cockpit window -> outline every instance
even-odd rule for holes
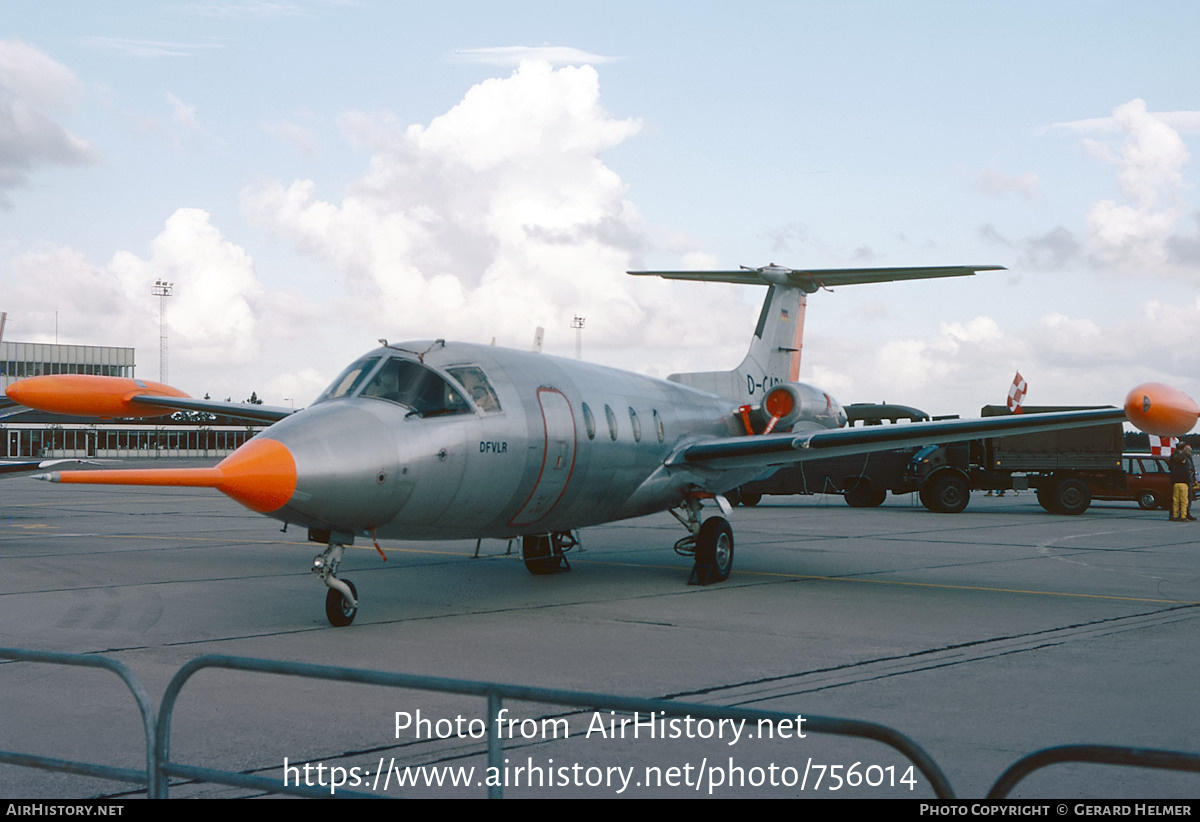
[[[362,390],[361,396],[386,400],[410,408],[412,412],[422,417],[470,413],[470,407],[457,389],[435,372],[413,361],[393,357],[385,362]]]
[[[477,406],[485,413],[497,412],[501,410],[498,398],[484,372],[478,366],[453,366],[445,369],[461,383]]]
[[[380,359],[379,355],[364,357],[348,366],[335,380],[314,402],[320,402],[324,400],[348,396],[358,388],[368,373],[373,369]]]

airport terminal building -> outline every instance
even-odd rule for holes
[[[124,421],[65,417],[28,411],[0,416],[0,459],[57,458],[112,458],[221,457],[230,453],[264,427],[201,413],[179,413],[159,418]],[[83,374],[135,378],[135,350],[130,348],[2,341],[0,345],[0,393],[12,383],[25,378],[53,374]]]

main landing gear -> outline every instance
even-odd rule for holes
[[[343,555],[344,546],[331,541],[323,552],[314,558],[312,570],[328,588],[325,606],[326,616],[333,627],[345,627],[352,623],[357,613],[358,604],[356,588],[351,581],[340,579],[335,575]]]
[[[688,585],[705,585],[726,580],[732,571],[734,555],[734,540],[731,526],[724,517],[714,516],[700,522],[701,505],[697,499],[688,497],[682,506],[683,514],[673,508],[670,512],[690,533],[675,544],[674,549],[678,555],[695,557]]]
[[[525,535],[522,539],[522,556],[527,572],[536,575],[547,575],[572,570],[564,553],[580,545],[577,535],[571,532],[554,532],[546,534]]]

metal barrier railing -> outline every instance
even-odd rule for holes
[[[11,764],[127,782],[146,787],[148,795],[154,796],[160,791],[156,779],[154,742],[155,724],[155,713],[145,688],[126,666],[118,661],[101,656],[6,648],[0,648],[0,657],[20,661],[102,669],[113,673],[119,677],[133,696],[141,713],[146,749],[146,767],[144,771],[5,751],[0,751],[0,762]]]
[[[1102,745],[1070,745],[1044,749],[1023,757],[1008,768],[995,783],[987,795],[987,799],[1004,799],[1020,781],[1033,772],[1051,765],[1070,762],[1115,765],[1181,771],[1200,772],[1200,754]]]
[[[795,713],[625,697],[603,694],[382,672],[370,670],[290,662],[283,662],[210,654],[187,662],[168,684],[159,713],[156,756],[162,777],[159,781],[165,798],[169,776],[178,776],[285,793],[328,796],[328,789],[302,790],[283,787],[280,780],[241,774],[229,774],[172,762],[169,755],[170,723],[176,701],[186,680],[203,668],[220,668],[421,690],[486,697],[487,758],[489,767],[499,769],[504,759],[499,718],[504,699],[629,712],[661,712],[664,716],[782,722],[795,722]],[[864,738],[880,742],[900,752],[922,772],[939,798],[955,798],[949,782],[932,758],[911,739],[886,726],[864,721],[804,715],[805,732]],[[488,786],[488,798],[501,798],[504,787],[494,784]]]
[[[96,668],[117,674],[132,694],[141,712],[146,748],[146,771],[0,750],[0,763],[107,779],[144,786],[150,798],[168,798],[170,776],[279,794],[330,797],[328,786],[285,785],[285,780],[191,765],[170,760],[170,731],[175,705],[186,682],[201,669],[214,668],[485,697],[486,752],[489,768],[500,768],[504,751],[499,717],[505,700],[700,719],[795,722],[795,713],[634,698],[603,694],[394,673],[362,669],[209,654],[189,661],[171,678],[156,716],[144,687],[121,662],[101,656],[0,648],[0,659]],[[1003,799],[1027,775],[1048,765],[1071,762],[1109,764],[1200,773],[1200,754],[1098,745],[1073,745],[1046,749],[1030,754],[1010,766],[990,790],[987,799]],[[874,740],[901,753],[927,778],[937,798],[956,798],[946,777],[929,755],[914,742],[894,729],[875,723],[849,719],[804,715],[806,732]],[[338,790],[338,796],[378,798],[378,794]],[[504,789],[499,784],[488,786],[489,798],[501,798]]]

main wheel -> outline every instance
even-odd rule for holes
[[[949,473],[935,477],[923,491],[921,498],[926,507],[933,511],[940,513],[959,513],[965,509],[969,501],[970,488],[966,480],[957,474]]]
[[[1139,507],[1144,510],[1154,510],[1160,506],[1160,502],[1156,494],[1149,490],[1140,493],[1138,500]]]
[[[734,555],[734,541],[731,527],[723,517],[711,517],[703,522],[697,537],[695,560],[697,565],[707,565],[711,567],[709,580],[718,582],[726,580],[732,571]]]
[[[522,538],[522,557],[527,571],[534,575],[548,575],[556,573],[560,566],[560,557],[554,555],[551,534],[539,534],[537,535],[527,535]]]
[[[1051,512],[1066,515],[1078,515],[1087,510],[1091,501],[1091,491],[1085,482],[1078,479],[1070,478],[1058,481],[1051,490],[1049,501],[1052,507],[1048,508]]]
[[[741,492],[740,501],[743,506],[752,507],[758,505],[762,498],[762,494],[751,492]]]
[[[887,489],[875,489],[867,478],[860,478],[848,481],[845,485],[844,498],[848,506],[858,508],[878,507],[886,500]]]
[[[341,592],[334,588],[329,588],[327,592],[325,608],[328,621],[335,627],[345,627],[352,623],[357,613],[357,606],[351,607],[344,598]],[[357,601],[357,591],[354,583],[349,580],[342,580],[350,589],[355,600]]]

